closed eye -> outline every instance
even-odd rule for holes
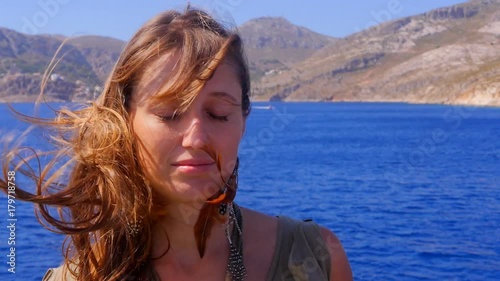
[[[227,115],[225,116],[218,115],[208,112],[209,117],[215,120],[222,121],[228,121],[228,117]]]
[[[175,112],[171,115],[157,115],[157,117],[161,119],[163,121],[172,121],[177,120],[180,116],[180,114],[176,112]]]

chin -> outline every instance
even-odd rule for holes
[[[162,195],[169,201],[175,201],[181,203],[181,202],[188,203],[205,202],[209,198],[213,196],[217,191],[221,189],[222,183],[218,183],[209,177],[204,179],[202,178],[193,178],[182,180],[176,180],[172,181],[167,184],[163,184],[159,186],[157,191]]]

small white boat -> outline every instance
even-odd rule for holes
[[[262,109],[269,110],[274,109],[274,107],[270,105],[266,106],[252,106],[253,109]]]

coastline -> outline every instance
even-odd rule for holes
[[[383,100],[377,101],[369,100],[371,101],[359,100],[340,100],[336,101],[314,100],[298,100],[276,101],[271,101],[263,99],[252,99],[251,102],[254,103],[263,103],[267,104],[278,103],[334,103],[339,104],[346,103],[367,103],[380,104],[384,103],[389,104],[397,104],[420,105],[431,105],[454,106],[481,107],[486,108],[500,108],[500,100],[497,101],[497,103],[486,104],[472,103],[447,103],[425,102],[403,101],[395,101],[393,100],[389,101]],[[0,100],[0,104],[10,104],[31,103],[35,103],[36,99],[24,97],[20,99],[14,98],[6,98],[2,97]],[[90,100],[76,100],[72,101],[57,99],[49,99],[41,101],[41,103],[84,103],[92,101]]]
[[[354,100],[331,101],[317,100],[296,100],[278,101],[274,101],[255,99],[257,100],[251,100],[251,102],[266,103],[339,103],[337,104],[346,103],[367,103],[380,104],[384,103],[389,104],[397,104],[420,105],[431,105],[454,106],[480,107],[500,108],[500,100],[495,103],[488,104],[470,103],[447,103],[425,102],[403,101],[392,101],[394,100],[388,101],[384,100],[376,101]]]

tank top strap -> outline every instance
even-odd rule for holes
[[[296,280],[313,281],[328,281],[331,270],[331,260],[327,246],[321,235],[319,226],[314,221],[308,220],[303,221],[294,219],[284,216],[278,216],[278,231],[275,252],[266,281],[280,280],[289,281]]]

